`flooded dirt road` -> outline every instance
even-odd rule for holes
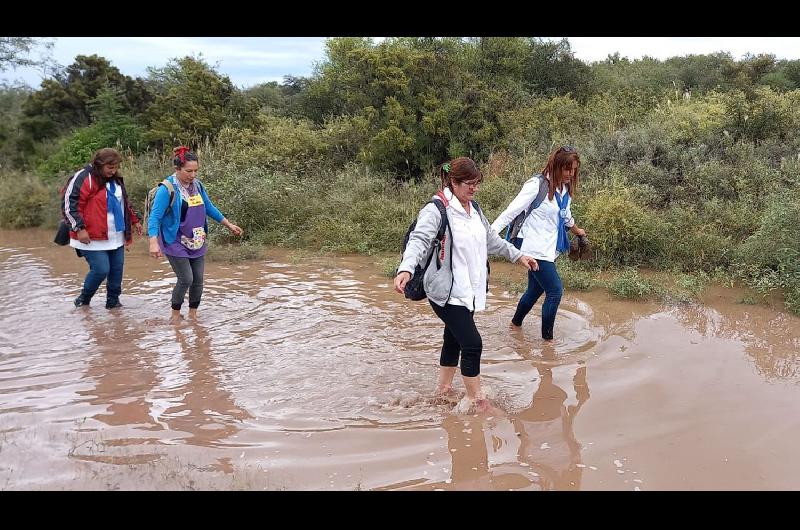
[[[540,304],[528,317],[520,334],[506,329],[518,300],[493,281],[487,310],[476,318],[483,340],[482,374],[503,413],[492,416],[463,415],[432,399],[443,327],[425,302],[408,302],[395,292],[371,256],[327,257],[270,249],[265,259],[240,263],[208,262],[199,322],[169,325],[169,296],[175,277],[166,261],[149,258],[141,240],[126,257],[121,310],[106,311],[103,285],[89,309],[72,306],[88,267],[71,249],[54,246],[50,230],[0,231],[0,489],[360,489],[597,490],[800,489],[800,460],[793,454],[800,443],[800,318],[768,307],[738,304],[735,291],[711,288],[703,306],[614,301],[605,291],[566,292],[556,321],[556,343],[546,347],[539,338]],[[522,269],[497,263],[491,273],[522,279]]]

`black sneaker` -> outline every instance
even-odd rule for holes
[[[116,308],[123,307],[123,304],[118,300],[114,300],[116,301],[107,301],[105,307],[107,309],[111,309]]]
[[[90,305],[90,299],[86,299],[83,295],[79,295],[74,301],[75,308],[76,307],[86,306]]]

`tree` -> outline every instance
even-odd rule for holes
[[[22,122],[22,126],[33,139],[38,140],[59,135],[74,128],[87,126],[91,123],[90,103],[106,86],[120,91],[121,95],[121,111],[127,114],[142,113],[150,103],[152,97],[142,79],[133,79],[124,75],[106,59],[97,55],[86,56],[78,55],[73,63],[55,74],[53,78],[42,81],[40,89],[32,93],[24,105],[23,111],[26,117]]]
[[[49,52],[53,46],[53,42],[45,41],[31,37],[0,37],[0,72],[5,71],[10,68],[15,69],[19,67],[46,66],[50,63]],[[37,59],[32,59],[26,56],[39,46],[43,46],[48,55],[44,55]]]
[[[780,70],[783,74],[792,84],[794,89],[800,88],[800,60],[792,60],[790,61],[782,61],[780,64]]]
[[[74,131],[68,136],[61,139],[59,149],[38,166],[38,171],[48,179],[86,163],[97,149],[116,145],[120,149],[128,149],[135,152],[141,148],[142,128],[134,122],[133,118],[123,111],[126,105],[123,88],[106,85],[98,90],[98,95],[88,103],[92,124]]]
[[[224,125],[245,123],[252,120],[256,108],[247,105],[243,95],[234,86],[228,77],[219,74],[202,59],[202,58],[187,57],[171,60],[166,67],[159,69],[150,69],[150,83],[155,94],[153,103],[147,110],[146,115],[147,131],[145,135],[146,140],[160,146],[196,142],[205,137],[213,137]]]
[[[0,82],[0,170],[7,170],[11,168],[20,168],[24,162],[24,156],[19,144],[22,139],[19,127],[19,122],[22,116],[22,105],[31,90],[26,86],[8,85]]]
[[[375,168],[393,170],[407,175],[414,174],[444,157],[449,142],[450,118],[442,107],[450,98],[447,90],[462,77],[450,68],[453,60],[437,54],[430,41],[404,38],[385,40],[376,46],[370,38],[333,38],[326,41],[326,60],[319,65],[307,86],[300,105],[306,116],[321,125],[335,116],[343,116],[350,120],[355,129],[365,132],[365,141],[360,147],[357,158]]]
[[[279,115],[285,111],[287,105],[285,96],[281,86],[275,81],[263,83],[253,86],[244,91],[244,96],[255,100],[262,112]]]
[[[549,96],[564,95],[571,94],[577,99],[584,102],[595,92],[595,82],[593,70],[575,56],[566,37],[558,42],[547,41],[537,38],[527,39],[528,51],[523,67],[524,82],[527,89],[534,94]]]

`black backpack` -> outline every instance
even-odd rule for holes
[[[423,300],[427,297],[423,285],[424,275],[435,253],[437,270],[441,267],[441,262],[439,258],[440,251],[445,240],[445,234],[448,224],[448,219],[446,213],[446,208],[441,200],[432,200],[439,210],[441,217],[440,225],[433,243],[423,267],[416,265],[414,273],[412,277],[406,284],[404,288],[404,294],[406,298],[415,301]],[[410,236],[416,226],[417,220],[416,218],[409,226],[404,238],[402,246],[402,252],[404,253],[407,247]]]
[[[547,195],[549,191],[549,184],[542,174],[538,174],[531,178],[539,178],[539,189],[537,195],[534,200],[527,209],[522,212],[515,217],[508,226],[505,239],[513,244],[518,248],[520,247],[515,240],[525,221],[532,211],[538,207]]]
[[[448,219],[446,213],[446,208],[441,200],[432,200],[439,210],[441,217],[440,225],[435,238],[425,262],[424,268],[417,264],[412,278],[406,284],[404,288],[404,293],[405,297],[413,301],[424,300],[427,296],[423,284],[425,273],[434,255],[436,255],[436,264],[437,270],[441,268],[440,252],[445,242],[445,233],[448,226]],[[402,252],[405,252],[410,236],[416,226],[417,220],[415,219],[409,226],[404,238],[402,246]],[[478,213],[482,216],[482,212],[477,202],[473,199],[472,204]]]

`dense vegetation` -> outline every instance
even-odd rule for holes
[[[489,219],[496,216],[557,144],[574,144],[582,156],[581,183],[574,210],[593,240],[596,266],[625,269],[626,277],[637,267],[739,279],[762,294],[780,288],[790,309],[800,313],[800,155],[800,61],[779,61],[767,54],[736,60],[726,53],[631,61],[614,56],[590,65],[575,58],[568,43],[505,37],[501,38],[395,38],[376,44],[365,38],[329,38],[325,57],[312,75],[240,89],[198,57],[176,58],[163,68],[152,68],[147,78],[131,79],[100,56],[82,56],[34,89],[15,86],[0,87],[0,226],[20,227],[52,222],[56,215],[55,196],[67,175],[86,162],[97,147],[116,146],[128,156],[123,168],[133,200],[142,205],[146,190],[170,171],[167,154],[179,142],[195,146],[201,155],[201,177],[223,210],[247,231],[248,243],[355,252],[397,251],[408,223],[436,187],[432,168],[450,158],[466,154],[480,162],[486,178],[478,197]]]

